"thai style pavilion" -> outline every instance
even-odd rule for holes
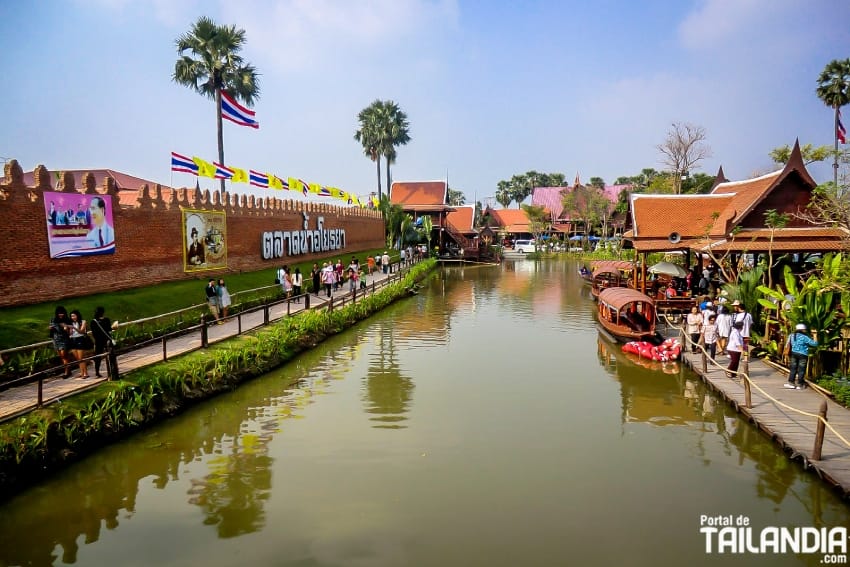
[[[690,266],[690,255],[711,252],[717,257],[728,254],[733,263],[739,254],[826,252],[844,249],[849,235],[845,229],[812,225],[798,215],[810,203],[816,183],[807,171],[797,142],[784,169],[751,179],[733,182],[726,179],[721,166],[710,193],[705,195],[678,195],[632,194],[630,199],[631,227],[623,236],[632,242],[641,259],[641,278],[645,283],[646,257],[649,252],[685,252]],[[789,216],[785,227],[770,228],[768,219],[770,210]]]

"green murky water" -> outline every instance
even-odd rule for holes
[[[0,565],[244,565],[353,566],[450,565],[468,566],[565,565],[817,565],[822,554],[706,554],[700,516],[745,516],[754,527],[850,526],[850,507],[815,477],[805,472],[710,393],[693,375],[675,365],[641,365],[598,336],[593,319],[594,307],[570,263],[521,261],[497,267],[453,268],[437,274],[420,293],[322,345],[290,365],[101,452],[0,507]]]

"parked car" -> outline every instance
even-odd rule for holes
[[[535,245],[534,240],[529,240],[517,239],[514,244],[514,251],[522,253],[531,253],[535,252]]]

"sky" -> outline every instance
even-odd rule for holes
[[[643,168],[664,169],[658,147],[675,121],[705,127],[711,154],[696,172],[714,175],[721,164],[728,179],[741,180],[776,169],[768,155],[773,148],[795,142],[833,145],[833,113],[816,97],[817,75],[830,61],[850,57],[850,2],[843,0],[605,0],[585,1],[349,0],[43,0],[36,2],[0,1],[0,62],[6,78],[0,96],[5,115],[0,132],[0,159],[17,159],[26,172],[43,163],[49,170],[109,168],[174,187],[195,186],[193,175],[170,172],[170,153],[217,159],[215,102],[171,80],[177,55],[175,40],[201,16],[246,30],[247,42],[241,55],[260,71],[260,96],[255,106],[259,130],[224,123],[225,164],[336,187],[364,197],[377,189],[376,168],[354,139],[358,112],[377,99],[396,101],[409,118],[411,141],[398,149],[392,176],[395,181],[446,180],[470,202],[491,202],[498,182],[530,170],[565,174],[567,181],[601,176],[609,185],[619,176],[638,175]],[[809,170],[818,183],[831,179],[831,165],[815,164]],[[274,196],[289,194],[232,183],[232,191]],[[201,177],[201,188],[217,188],[217,181]]]

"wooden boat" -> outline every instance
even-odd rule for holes
[[[597,298],[602,289],[614,287],[624,287],[628,286],[633,266],[630,262],[614,261],[602,261],[594,265],[594,269],[591,276],[591,293],[595,300]]]
[[[656,331],[656,309],[654,299],[629,287],[613,287],[600,290],[598,298],[598,321],[603,330],[620,342],[641,341],[649,341],[657,344],[661,342],[661,337]]]

